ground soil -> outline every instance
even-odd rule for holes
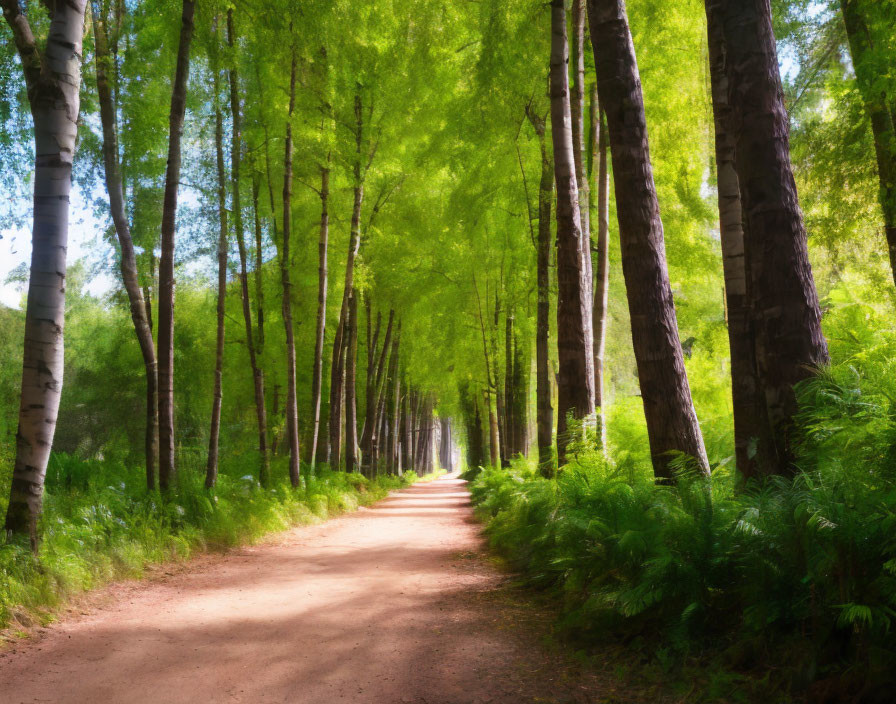
[[[116,584],[96,594],[71,614],[0,653],[0,701],[4,704],[42,702],[89,704],[158,702],[199,704],[225,702],[475,704],[656,702],[663,698],[581,660],[551,637],[553,613],[535,604],[488,556],[462,480],[447,478],[402,489],[370,508],[314,526],[298,528],[279,535],[266,543],[192,561],[181,569],[164,569],[148,580]]]

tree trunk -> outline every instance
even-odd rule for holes
[[[260,187],[257,177],[253,177],[253,202],[255,255],[254,268],[254,277],[256,294],[257,346],[257,355],[262,358],[265,341],[264,326],[265,317],[264,312],[263,271],[263,249],[262,226],[259,208],[259,191]]]
[[[329,165],[321,167],[321,187],[320,191],[321,207],[321,213],[319,243],[319,274],[317,322],[315,344],[315,350],[312,373],[312,434],[309,458],[309,462],[313,468],[315,463],[320,423],[323,350],[325,337],[328,267],[328,246],[329,224],[328,204],[329,198]]]
[[[346,433],[345,438],[345,472],[351,472],[359,471],[358,456],[357,415],[356,383],[358,314],[357,303],[358,293],[356,289],[352,289],[349,301],[349,312],[347,318],[345,392]]]
[[[605,350],[608,314],[609,274],[609,174],[607,157],[608,139],[603,112],[599,103],[596,83],[592,85],[591,110],[592,133],[596,148],[597,179],[596,183],[597,197],[598,232],[595,255],[597,260],[594,283],[593,313],[595,389],[595,401],[597,424],[597,435],[604,449],[606,445],[606,420],[604,416],[604,370]]]
[[[296,359],[291,300],[290,261],[291,211],[292,206],[293,156],[292,120],[295,107],[295,94],[297,63],[295,47],[293,47],[291,61],[289,105],[286,127],[284,166],[283,209],[283,245],[281,251],[282,307],[286,341],[287,383],[286,417],[287,425],[287,434],[290,451],[289,468],[290,481],[293,487],[297,487],[301,484],[296,388]]]
[[[872,59],[875,47],[865,13],[867,8],[861,0],[839,0],[858,86],[863,99],[865,111],[871,124],[880,185],[879,200],[882,208],[890,263],[893,276],[896,282],[896,123],[896,104],[891,112],[887,104],[887,96],[885,91],[874,86],[879,83],[879,72]]]
[[[528,456],[528,410],[530,363],[529,347],[520,340],[518,331],[514,337],[514,355],[512,385],[514,390],[511,410],[515,435],[514,444],[514,454]]]
[[[814,375],[817,368],[828,362],[827,346],[821,328],[821,316],[808,254],[807,239],[790,161],[789,146],[789,123],[780,79],[776,47],[768,0],[723,0],[717,5],[727,59],[728,96],[735,147],[735,163],[739,181],[746,232],[750,233],[746,268],[751,278],[749,287],[756,340],[756,356],[759,384],[764,397],[770,428],[770,447],[760,450],[769,460],[767,472],[787,474],[793,473],[793,416],[797,409],[794,385]]]
[[[210,425],[209,444],[206,469],[205,486],[208,490],[213,488],[217,482],[221,409],[222,405],[222,377],[225,337],[225,309],[227,284],[228,228],[226,200],[226,180],[223,149],[223,119],[219,101],[219,85],[217,61],[213,60],[212,65],[215,112],[215,143],[217,174],[217,186],[219,225],[219,234],[217,246],[217,262],[218,266],[217,285],[215,363],[213,391],[213,401]]]
[[[491,401],[490,394],[486,391],[484,395],[486,404],[488,408],[489,422],[489,440],[490,462],[490,467],[496,467],[500,466],[499,438],[499,431],[496,413]]]
[[[641,85],[624,3],[620,0],[589,0],[590,23],[597,75],[599,99],[607,118],[620,231],[622,262],[630,311],[633,342],[655,475],[664,482],[672,479],[671,453],[680,452],[693,458],[702,472],[709,472],[702,436],[693,405],[684,364],[666,261],[662,226],[650,159]]]
[[[2,0],[4,16],[11,29],[24,73],[34,126],[35,162],[33,202],[32,256],[26,309],[20,408],[15,461],[5,525],[8,535],[30,535],[32,550],[37,551],[37,522],[41,513],[44,482],[55,430],[63,378],[66,253],[72,166],[76,145],[85,0],[49,5],[50,25],[43,53],[38,49],[29,24],[17,0]]]
[[[585,419],[594,413],[593,334],[591,328],[590,284],[583,256],[584,246],[579,205],[572,131],[568,75],[568,48],[566,32],[566,16],[563,0],[551,0],[551,26],[550,97],[555,179],[557,188],[558,362],[558,458],[560,466],[566,462],[566,448],[570,440],[567,424],[569,414],[578,419]]]
[[[541,157],[541,173],[539,185],[539,197],[537,253],[537,301],[536,334],[536,417],[539,469],[543,476],[552,477],[554,472],[552,451],[553,441],[553,416],[550,361],[550,295],[551,217],[554,178],[552,158],[547,149],[545,121],[527,109],[527,116],[539,140]]]
[[[374,375],[374,382],[371,389],[373,401],[368,403],[368,408],[372,408],[369,420],[365,422],[364,439],[361,446],[366,448],[367,456],[362,460],[366,464],[372,477],[376,475],[376,459],[380,448],[381,438],[379,432],[384,401],[384,394],[386,387],[386,362],[390,352],[392,344],[393,326],[395,314],[394,310],[390,310],[388,322],[383,344]],[[370,422],[371,431],[368,435],[367,426]]]
[[[144,363],[146,380],[145,456],[147,489],[151,491],[155,489],[156,481],[155,473],[158,450],[157,364],[151,322],[148,296],[144,297],[143,291],[140,286],[135,251],[126,210],[123,182],[119,158],[118,129],[115,103],[107,74],[107,68],[111,68],[113,76],[117,68],[109,51],[106,18],[94,3],[92,7],[95,41],[97,90],[103,139],[103,149],[105,184],[109,197],[111,215],[120,247],[120,268],[122,281],[129,299],[131,316]]]
[[[390,372],[393,382],[391,410],[391,417],[392,433],[388,460],[390,472],[394,474],[398,473],[400,437],[400,417],[401,387],[399,371],[400,359],[401,320],[399,320],[398,328],[390,362]]]
[[[505,366],[504,389],[504,411],[505,415],[504,430],[505,464],[509,466],[510,460],[520,452],[516,444],[518,434],[515,423],[516,418],[514,413],[516,401],[514,383],[514,352],[513,343],[514,317],[508,309],[505,321]]]
[[[341,406],[341,397],[344,392],[344,369],[342,359],[349,299],[354,286],[354,266],[360,245],[360,222],[364,191],[363,175],[361,162],[363,138],[363,116],[361,95],[355,94],[355,109],[356,123],[355,136],[356,154],[353,169],[354,182],[353,191],[354,195],[348,255],[346,262],[345,281],[338,325],[333,347],[333,361],[331,372],[329,430],[331,466],[338,467],[340,456],[339,448],[341,424],[340,420]]]
[[[192,0],[183,0],[181,27],[169,119],[169,142],[161,228],[161,253],[159,265],[158,357],[159,445],[159,485],[164,492],[169,489],[175,473],[174,394],[174,249],[178,191],[180,179],[181,155],[181,143],[186,106],[186,92],[189,73],[190,48],[193,31],[193,20],[195,4]]]
[[[578,193],[583,263],[588,290],[586,298],[590,309],[593,299],[593,276],[591,254],[590,195],[590,185],[586,168],[585,137],[585,67],[584,54],[586,43],[585,21],[586,15],[585,0],[573,0],[571,9],[573,34],[572,39],[573,80],[570,100],[573,152]],[[591,315],[587,319],[587,324],[591,327]]]
[[[736,467],[744,478],[756,476],[769,459],[758,454],[768,446],[766,412],[759,391],[745,252],[745,241],[739,181],[735,167],[735,145],[731,128],[731,112],[729,103],[725,48],[718,13],[718,0],[707,0],[706,6],[710,71],[715,132],[715,144],[720,232],[723,260],[730,355]],[[767,442],[756,442],[764,436]]]
[[[267,447],[267,424],[263,370],[259,365],[253,330],[247,262],[247,254],[244,236],[240,193],[241,131],[241,109],[239,93],[239,79],[236,66],[237,56],[232,54],[229,72],[230,99],[232,118],[231,162],[232,200],[233,223],[237,241],[240,263],[240,277],[242,305],[246,336],[246,342],[253,379],[254,396],[258,429],[259,471],[259,480],[262,486],[267,486],[269,478],[269,463]],[[232,7],[227,13],[228,44],[232,52],[236,51]],[[256,217],[256,256],[260,261],[260,230]],[[260,284],[257,291],[260,297]],[[260,341],[263,336],[259,334]]]
[[[413,469],[411,458],[412,444],[412,434],[413,432],[410,407],[412,395],[410,388],[405,384],[405,393],[402,400],[402,416],[401,463],[403,471],[409,471]]]

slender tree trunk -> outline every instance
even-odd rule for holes
[[[72,166],[76,146],[85,0],[49,5],[50,24],[43,52],[39,50],[24,12],[17,0],[2,0],[3,14],[11,29],[24,74],[34,126],[35,162],[33,202],[32,256],[26,309],[20,408],[15,461],[5,527],[8,535],[30,535],[32,551],[38,548],[37,522],[41,513],[45,475],[54,436],[63,378],[66,253]]]
[[[257,355],[262,358],[265,341],[264,326],[265,317],[264,312],[263,263],[263,246],[262,225],[259,207],[259,193],[260,187],[257,177],[253,177],[253,187],[252,191],[253,205],[255,253],[254,270],[254,276],[256,300]]]
[[[355,109],[356,123],[355,136],[356,154],[353,169],[354,182],[353,191],[354,195],[348,255],[346,262],[345,281],[338,325],[333,348],[333,363],[331,369],[329,432],[331,465],[335,467],[339,465],[339,457],[341,398],[344,392],[344,368],[342,360],[349,299],[354,286],[354,266],[360,245],[360,224],[364,190],[363,174],[361,161],[363,140],[363,117],[361,94],[355,94]]]
[[[633,341],[655,475],[662,480],[671,480],[670,453],[680,452],[694,458],[701,471],[708,472],[708,462],[687,379],[666,261],[662,225],[651,166],[641,85],[624,3],[620,0],[589,0],[589,11],[600,103],[607,117],[620,231],[622,259],[631,319]]]
[[[607,156],[608,138],[603,112],[599,106],[596,83],[592,86],[591,107],[592,133],[596,135],[596,144],[597,180],[596,184],[597,196],[598,233],[595,253],[597,262],[595,271],[593,313],[595,386],[595,402],[598,427],[597,434],[602,446],[606,448],[606,422],[604,416],[604,370],[605,350],[608,316],[609,272],[609,173]]]
[[[346,472],[352,472],[359,471],[358,454],[356,379],[358,327],[358,308],[357,303],[358,293],[356,289],[352,289],[349,301],[349,312],[347,321],[345,392],[346,432],[345,439],[345,452]]]
[[[225,327],[228,245],[228,227],[226,201],[226,180],[223,149],[223,119],[219,101],[220,92],[217,62],[213,60],[212,64],[215,110],[215,143],[217,172],[219,228],[217,251],[218,274],[217,281],[215,368],[214,373],[213,396],[205,485],[207,489],[213,488],[217,482],[219,447],[220,425],[223,392],[222,387],[222,376],[225,338]]]
[[[491,400],[489,393],[485,392],[484,397],[488,409],[489,421],[489,436],[490,466],[495,467],[500,466],[499,439],[499,431],[496,413]]]
[[[888,97],[883,89],[875,87],[879,84],[879,73],[873,61],[873,55],[876,49],[875,42],[868,25],[866,14],[867,7],[862,0],[839,0],[858,86],[863,99],[865,110],[871,124],[880,185],[879,198],[883,214],[891,271],[896,282],[896,123],[896,103],[891,110],[887,103]]]
[[[391,412],[392,433],[389,456],[389,468],[392,473],[396,475],[399,461],[400,429],[400,419],[401,387],[399,371],[400,357],[401,320],[399,322],[390,362],[390,372],[393,382]]]
[[[552,158],[547,149],[545,121],[527,109],[527,116],[534,129],[539,140],[541,157],[541,173],[539,185],[539,196],[537,254],[537,305],[536,328],[536,416],[539,469],[543,476],[552,477],[554,472],[552,451],[553,441],[553,416],[550,361],[550,295],[551,215],[554,179]]]
[[[411,460],[412,436],[412,427],[410,403],[411,403],[412,393],[409,387],[405,383],[405,392],[402,401],[402,416],[401,463],[403,471],[409,471],[413,469]]]
[[[394,310],[390,310],[389,317],[382,348],[375,370],[371,390],[372,399],[368,404],[370,418],[365,423],[364,439],[362,441],[362,448],[366,448],[367,455],[362,462],[368,466],[371,476],[375,475],[376,458],[379,451],[381,438],[378,431],[380,424],[386,385],[386,364],[392,344],[393,327],[395,314]],[[372,431],[367,432],[368,422]]]
[[[740,189],[735,163],[735,145],[731,127],[731,112],[728,100],[728,82],[726,72],[726,56],[718,12],[718,0],[707,0],[706,4],[711,85],[714,117],[719,216],[726,300],[728,333],[730,352],[736,467],[743,477],[757,476],[769,459],[758,454],[768,446],[766,411],[759,392],[753,325],[751,315]],[[756,442],[764,436],[767,442]]]
[[[319,270],[318,305],[315,350],[312,373],[312,434],[309,461],[313,469],[315,463],[320,423],[323,351],[325,336],[328,268],[329,204],[329,154],[327,165],[321,168],[321,187],[320,191],[321,211],[319,242]]]
[[[571,118],[568,75],[568,47],[566,33],[566,16],[563,0],[551,0],[551,114],[555,177],[557,192],[558,358],[559,363],[558,386],[558,457],[560,466],[566,462],[566,448],[570,440],[567,424],[569,414],[578,419],[585,419],[594,413],[593,334],[591,328],[591,310],[589,273],[585,266],[583,254],[584,247],[578,196]]]
[[[746,268],[751,278],[749,289],[756,337],[756,358],[760,389],[763,393],[770,426],[771,446],[760,451],[769,461],[767,472],[787,474],[793,473],[793,416],[797,409],[794,385],[814,375],[817,368],[828,362],[827,346],[821,328],[821,316],[808,254],[807,239],[789,155],[789,125],[779,73],[777,54],[768,0],[720,0],[717,12],[724,40],[736,170],[740,186],[744,221],[749,237]]]
[[[253,330],[247,260],[247,253],[243,228],[242,211],[240,195],[240,172],[242,136],[241,131],[241,111],[239,87],[239,78],[236,66],[237,57],[233,53],[229,73],[230,100],[232,119],[231,159],[232,209],[240,262],[240,277],[242,304],[247,346],[253,378],[254,397],[258,430],[259,470],[259,480],[262,486],[267,486],[269,478],[269,461],[267,447],[267,424],[263,370],[258,361]],[[227,13],[228,43],[232,52],[236,52],[232,7]],[[256,237],[257,257],[260,261],[260,229],[256,218]],[[260,333],[259,339],[264,339]]]
[[[572,89],[570,99],[573,152],[578,193],[581,233],[582,256],[588,290],[586,299],[589,309],[592,305],[593,295],[593,276],[591,254],[590,196],[590,185],[586,169],[587,156],[585,150],[585,67],[584,54],[586,43],[585,19],[586,15],[585,0],[572,0],[572,58],[573,64],[572,79]],[[587,324],[591,326],[591,314],[587,318]]]
[[[96,79],[102,131],[105,184],[109,197],[111,214],[120,248],[120,268],[122,281],[128,296],[133,324],[145,367],[146,386],[145,456],[147,489],[153,491],[156,483],[155,473],[158,450],[157,365],[148,298],[140,287],[135,251],[126,210],[126,204],[119,155],[118,130],[115,102],[106,69],[111,69],[114,77],[117,67],[110,53],[106,20],[95,0],[92,5],[96,58]]]
[[[169,119],[169,143],[161,228],[161,255],[159,265],[158,359],[159,405],[159,485],[164,492],[170,488],[175,472],[174,390],[174,250],[178,190],[180,179],[181,155],[181,141],[186,108],[186,94],[189,71],[190,49],[193,32],[193,20],[195,4],[192,0],[183,0],[180,35]]]
[[[508,309],[505,321],[505,347],[504,409],[505,413],[504,430],[505,462],[508,467],[510,460],[520,452],[516,444],[518,435],[515,423],[516,418],[514,412],[516,401],[514,383],[514,352],[513,343],[514,317]]]
[[[514,446],[514,453],[524,456],[528,456],[528,406],[529,390],[528,383],[530,372],[529,347],[522,342],[518,330],[514,337],[514,356],[512,385],[514,390],[511,411],[513,418],[513,426],[515,435]]]
[[[296,393],[296,358],[291,299],[290,264],[291,212],[292,207],[293,155],[292,119],[294,115],[297,59],[294,46],[291,61],[289,106],[286,127],[284,166],[283,207],[283,245],[281,251],[282,306],[286,341],[287,385],[286,415],[288,441],[290,450],[289,471],[290,480],[293,487],[297,487],[301,484],[300,467],[300,455]]]

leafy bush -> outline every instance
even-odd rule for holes
[[[769,663],[782,649],[799,642],[786,658],[790,683],[805,684],[833,672],[841,682],[861,677],[866,698],[896,665],[896,376],[896,334],[880,332],[838,352],[843,360],[800,388],[802,441],[799,460],[802,471],[792,480],[777,477],[737,491],[731,470],[722,463],[708,480],[682,474],[675,486],[655,486],[650,466],[624,455],[617,465],[594,453],[582,453],[552,481],[541,479],[529,463],[515,463],[510,469],[486,469],[473,481],[472,492],[493,546],[534,584],[553,590],[562,597],[565,625],[580,636],[595,638],[610,635],[654,644],[655,652],[673,653],[681,663],[687,655],[714,655],[727,667],[746,668]]]

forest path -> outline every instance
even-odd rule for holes
[[[374,506],[318,525],[286,531],[267,543],[188,563],[187,568],[149,581],[114,584],[82,617],[64,619],[31,642],[27,641],[0,655],[0,699],[4,704],[42,702],[92,704],[161,702],[198,704],[225,702],[476,704],[487,703],[631,701],[632,691],[609,678],[583,672],[559,649],[544,646],[551,617],[528,603],[487,560],[464,482],[452,477],[399,490]]]

